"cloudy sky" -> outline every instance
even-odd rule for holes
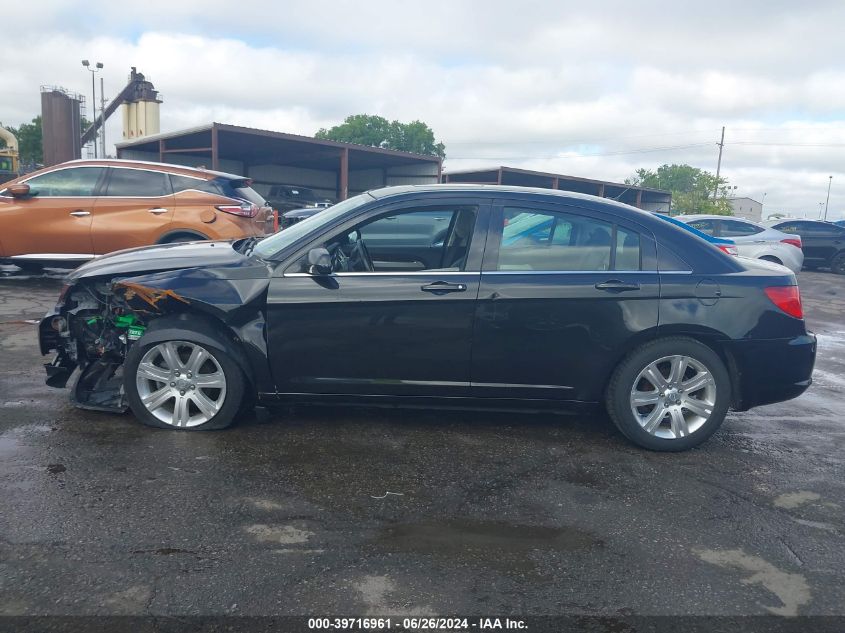
[[[17,126],[40,112],[39,85],[58,85],[90,96],[90,77],[79,63],[82,58],[103,62],[107,97],[122,88],[131,65],[146,73],[163,96],[162,132],[215,121],[304,134],[335,124],[351,113],[379,114],[390,119],[427,121],[447,147],[446,171],[500,164],[620,181],[639,168],[681,161],[715,172],[720,126],[727,126],[722,172],[742,195],[765,200],[765,213],[818,214],[831,175],[830,217],[845,217],[845,2],[758,0],[698,3],[602,1],[484,1],[280,0],[273,1],[151,0],[132,4],[94,0],[85,3],[37,0],[4,5],[4,37],[2,47],[0,121]],[[118,116],[107,128],[112,143],[121,133]]]

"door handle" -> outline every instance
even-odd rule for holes
[[[437,294],[441,293],[460,292],[464,292],[467,288],[466,284],[445,282],[441,281],[437,281],[420,287],[422,291],[429,292]]]
[[[633,282],[625,282],[618,280],[609,280],[604,282],[596,283],[594,288],[601,290],[614,291],[618,292],[636,290],[640,290],[640,284]]]
[[[69,213],[71,214],[69,215],[76,217],[80,217],[89,216],[91,212],[82,210],[77,210]]]
[[[160,208],[153,208],[149,209],[149,213],[155,214],[158,215],[169,212],[168,211],[168,209],[162,208],[158,207]]]

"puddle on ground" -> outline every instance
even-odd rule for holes
[[[554,527],[536,526],[494,521],[475,521],[461,518],[440,522],[407,523],[385,527],[377,540],[378,545],[389,550],[445,556],[452,558],[461,557],[480,562],[496,567],[503,565],[515,571],[533,570],[534,564],[529,555],[536,550],[544,551],[566,551],[581,550],[603,545],[603,542],[588,532],[570,526]]]

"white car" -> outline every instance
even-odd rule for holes
[[[787,267],[797,274],[801,270],[804,258],[800,236],[783,232],[739,217],[714,215],[681,215],[676,218],[711,236],[727,238],[735,242],[739,256],[773,262]]]

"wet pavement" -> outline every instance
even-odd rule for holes
[[[528,614],[640,615],[669,614],[845,614],[845,417],[845,278],[826,273],[802,273],[800,280],[808,322],[820,339],[815,384],[801,399],[730,415],[719,433],[701,448],[682,454],[652,454],[629,445],[604,417],[305,407],[247,420],[224,432],[180,433],[145,428],[131,417],[81,411],[68,405],[67,391],[46,388],[33,323],[56,300],[61,272],[26,278],[8,267],[0,275],[0,614],[277,615]]]

